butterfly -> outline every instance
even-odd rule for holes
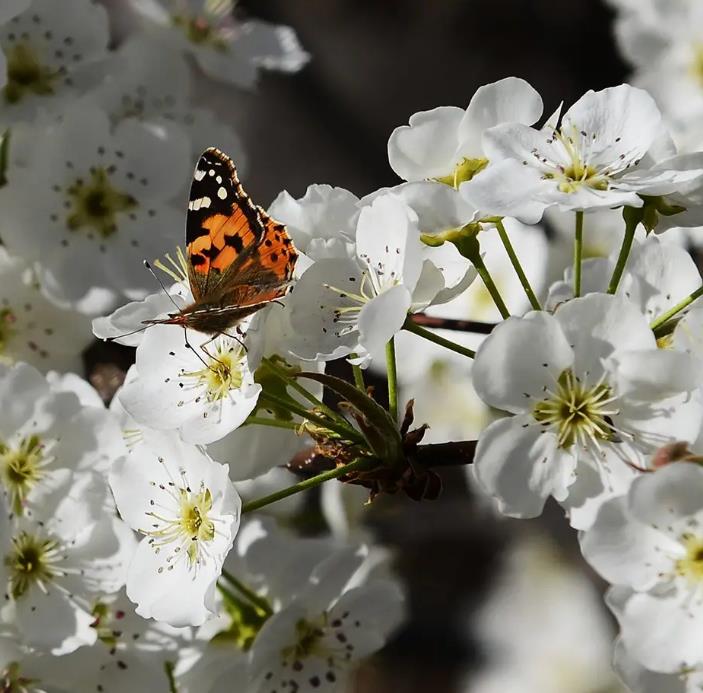
[[[298,254],[284,225],[274,220],[260,207],[254,204],[242,187],[232,160],[218,148],[208,148],[201,156],[196,166],[191,187],[186,223],[186,259],[188,279],[194,302],[163,319],[147,321],[151,324],[175,324],[214,336],[222,334],[273,301],[285,295],[291,283]]]

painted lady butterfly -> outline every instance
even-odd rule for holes
[[[298,255],[285,226],[270,218],[264,210],[253,203],[242,187],[232,160],[219,149],[209,148],[201,155],[195,170],[191,188],[186,225],[187,265],[189,282],[194,302],[166,318],[149,322],[181,325],[211,335],[221,334],[287,292]]]

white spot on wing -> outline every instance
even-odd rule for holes
[[[196,181],[200,181],[205,177],[206,173],[205,171],[197,168],[194,174],[194,177]]]
[[[218,175],[216,178],[216,182],[219,184],[223,183],[222,182],[222,177]]]
[[[214,176],[215,174],[215,173],[214,169],[210,169],[208,173],[209,173],[209,176]]]
[[[226,199],[227,195],[227,191],[224,187],[220,187],[218,190],[218,197],[222,200]]]

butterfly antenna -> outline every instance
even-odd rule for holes
[[[163,282],[159,276],[155,272],[150,263],[146,260],[144,260],[143,263],[145,267],[152,275],[156,280],[161,287],[165,294],[167,295],[171,302],[178,311],[180,311],[182,307],[177,304],[171,295],[166,288]]]
[[[137,333],[142,332],[153,325],[150,323],[129,332],[112,337],[107,337],[103,338],[103,342],[113,342],[124,337],[132,335]]]

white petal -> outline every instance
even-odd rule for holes
[[[619,351],[656,348],[656,342],[647,320],[633,304],[623,297],[603,294],[592,294],[585,297],[572,300],[558,308],[555,315],[575,353],[575,373],[580,376],[588,372],[592,378],[598,379],[603,371],[602,360]]]
[[[536,90],[524,80],[514,77],[510,77],[479,87],[472,98],[459,127],[459,137],[461,141],[461,153],[468,158],[483,158],[482,134],[487,129],[506,122],[514,122],[531,125],[541,117],[543,109],[542,99]]]
[[[369,353],[377,353],[402,327],[411,303],[411,296],[406,286],[398,285],[384,292],[365,305],[359,315],[359,341]]]
[[[647,590],[659,581],[661,574],[671,568],[671,560],[665,553],[672,548],[670,540],[651,527],[632,517],[628,511],[628,499],[623,497],[613,499],[602,505],[593,525],[580,538],[582,552],[587,561],[609,582],[633,587],[638,590]]]
[[[468,203],[481,210],[486,216],[503,215],[514,217],[527,224],[534,224],[539,222],[550,201],[542,198],[551,188],[550,182],[542,179],[539,171],[516,160],[506,159],[492,164],[478,176],[460,186],[460,193]]]
[[[659,528],[662,532],[678,521],[697,514],[703,507],[703,469],[695,463],[679,462],[668,465],[654,473],[645,475],[636,481],[632,488],[630,506],[633,516],[641,522]]]
[[[472,372],[477,393],[490,406],[514,413],[530,410],[535,401],[543,399],[545,388],[552,388],[563,370],[572,366],[574,355],[556,319],[552,316],[543,312],[531,312],[523,319],[511,318],[498,325],[478,349]]]
[[[458,129],[464,114],[464,110],[450,105],[416,113],[409,119],[409,125],[396,128],[390,136],[388,144],[388,156],[391,167],[403,180],[414,181],[450,175],[457,163]]]
[[[566,496],[575,463],[573,457],[558,450],[555,436],[544,431],[540,426],[531,424],[527,417],[518,416],[499,419],[488,426],[480,435],[472,472],[485,491],[497,500],[500,511],[508,516],[523,518],[535,517],[541,514],[546,499],[551,495],[561,500]]]

